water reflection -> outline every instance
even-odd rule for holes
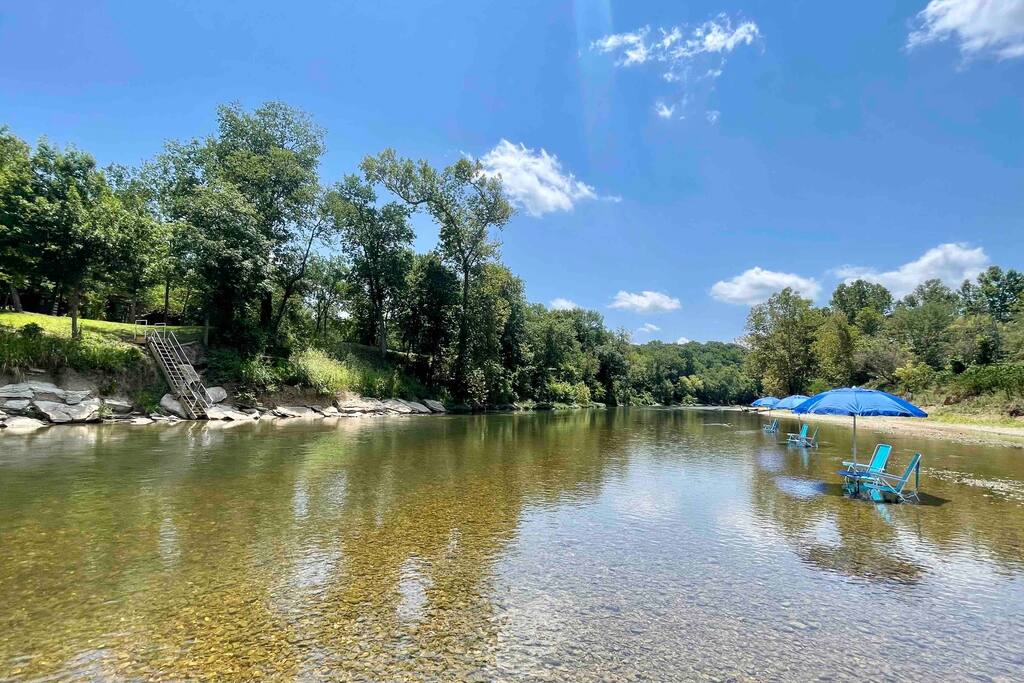
[[[896,648],[897,624],[876,625],[865,641],[860,621],[844,611],[852,595],[869,600],[880,587],[884,609],[914,598],[928,618],[929,638],[943,650],[923,658],[918,673],[966,665],[965,653],[985,647],[987,673],[996,676],[1022,660],[1014,629],[1024,624],[1020,504],[948,478],[925,476],[925,487],[941,506],[878,506],[842,498],[833,472],[844,454],[827,443],[817,451],[790,449],[761,433],[752,416],[722,412],[618,410],[580,413],[247,424],[231,429],[189,423],[160,428],[92,427],[55,429],[6,441],[0,464],[0,677],[233,679],[359,677],[394,680],[663,678],[666,670],[684,678],[711,675],[742,679],[792,674],[787,660],[804,661],[806,671],[843,672],[832,638]],[[944,455],[950,446],[901,442],[897,451],[924,450],[931,473],[951,464],[984,480],[1024,481],[1021,463],[997,449]],[[978,635],[959,641],[951,634],[968,619]],[[830,444],[849,438],[830,427],[821,431]],[[820,647],[810,654],[804,643],[811,631]],[[969,594],[973,605],[947,605]]]

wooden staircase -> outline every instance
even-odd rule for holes
[[[182,406],[186,414],[192,419],[201,419],[207,416],[206,412],[213,404],[211,397],[198,374],[185,354],[174,333],[161,324],[157,324],[145,329],[145,338],[146,344],[160,369],[171,390]]]

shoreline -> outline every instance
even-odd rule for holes
[[[1024,449],[1024,426],[1017,427],[977,424],[971,423],[938,421],[927,418],[906,418],[875,416],[857,418],[857,429],[876,433],[900,435],[951,441],[963,444],[974,445],[997,446]],[[781,420],[804,421],[851,427],[853,418],[846,416],[804,414],[799,416],[788,411],[772,412],[772,419],[777,417]],[[767,416],[767,411],[760,411],[762,415]],[[730,408],[735,411],[743,408]]]

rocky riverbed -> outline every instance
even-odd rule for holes
[[[0,430],[7,432],[27,432],[51,425],[100,422],[118,422],[136,425],[146,425],[188,419],[180,402],[171,394],[164,394],[158,411],[147,413],[123,399],[97,396],[91,389],[73,390],[61,388],[51,382],[27,381],[0,386]],[[243,406],[230,403],[228,393],[221,387],[213,387],[209,390],[215,404],[206,412],[209,420],[236,421],[270,419],[315,419],[331,417],[352,417],[364,415],[424,415],[445,413],[445,407],[439,402],[428,399],[417,401],[394,399],[381,400],[361,397],[340,398],[322,403],[297,405]]]

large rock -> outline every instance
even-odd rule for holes
[[[251,421],[259,418],[258,413],[255,415],[239,411],[230,406],[213,405],[205,411],[208,419],[213,420],[244,421]]]
[[[309,417],[316,415],[316,413],[311,409],[304,406],[277,406],[272,412],[275,416],[288,418]]]
[[[410,408],[416,413],[421,414],[428,414],[432,411],[426,406],[419,402],[406,400],[402,400],[402,404],[403,403]]]
[[[438,413],[442,413],[446,412],[444,405],[438,401],[430,399],[425,399],[421,402],[433,412]]]
[[[91,422],[100,420],[100,409],[103,403],[98,399],[89,399],[74,405],[68,405],[54,401],[38,400],[33,401],[33,405],[36,410],[46,416],[48,420],[54,423],[85,422]]]
[[[168,393],[161,398],[159,405],[161,409],[173,415],[186,420],[188,416],[182,405],[172,394]]]
[[[17,384],[10,384],[0,387],[0,398],[7,399],[32,399],[34,396],[34,392],[28,383],[19,383]]]
[[[27,417],[17,416],[7,418],[0,426],[4,428],[7,433],[22,433],[34,431],[46,426],[46,423],[39,420]]]
[[[340,413],[347,414],[357,414],[378,413],[385,412],[386,408],[381,401],[371,398],[357,398],[338,402],[336,405]]]
[[[7,400],[3,406],[4,410],[14,413],[20,413],[26,411],[31,404],[31,401],[27,399],[15,399],[11,400]]]
[[[388,399],[382,402],[384,407],[390,412],[401,414],[411,414],[414,410],[403,402],[397,399]]]
[[[112,414],[123,415],[130,413],[133,407],[131,403],[115,399],[103,399],[103,404],[104,408],[108,409]]]
[[[214,403],[220,403],[227,399],[227,393],[224,388],[219,386],[214,386],[216,387],[211,387],[207,390],[210,397]]]
[[[321,415],[325,417],[336,417],[340,415],[339,411],[333,404],[328,406],[309,406],[314,410]]]

